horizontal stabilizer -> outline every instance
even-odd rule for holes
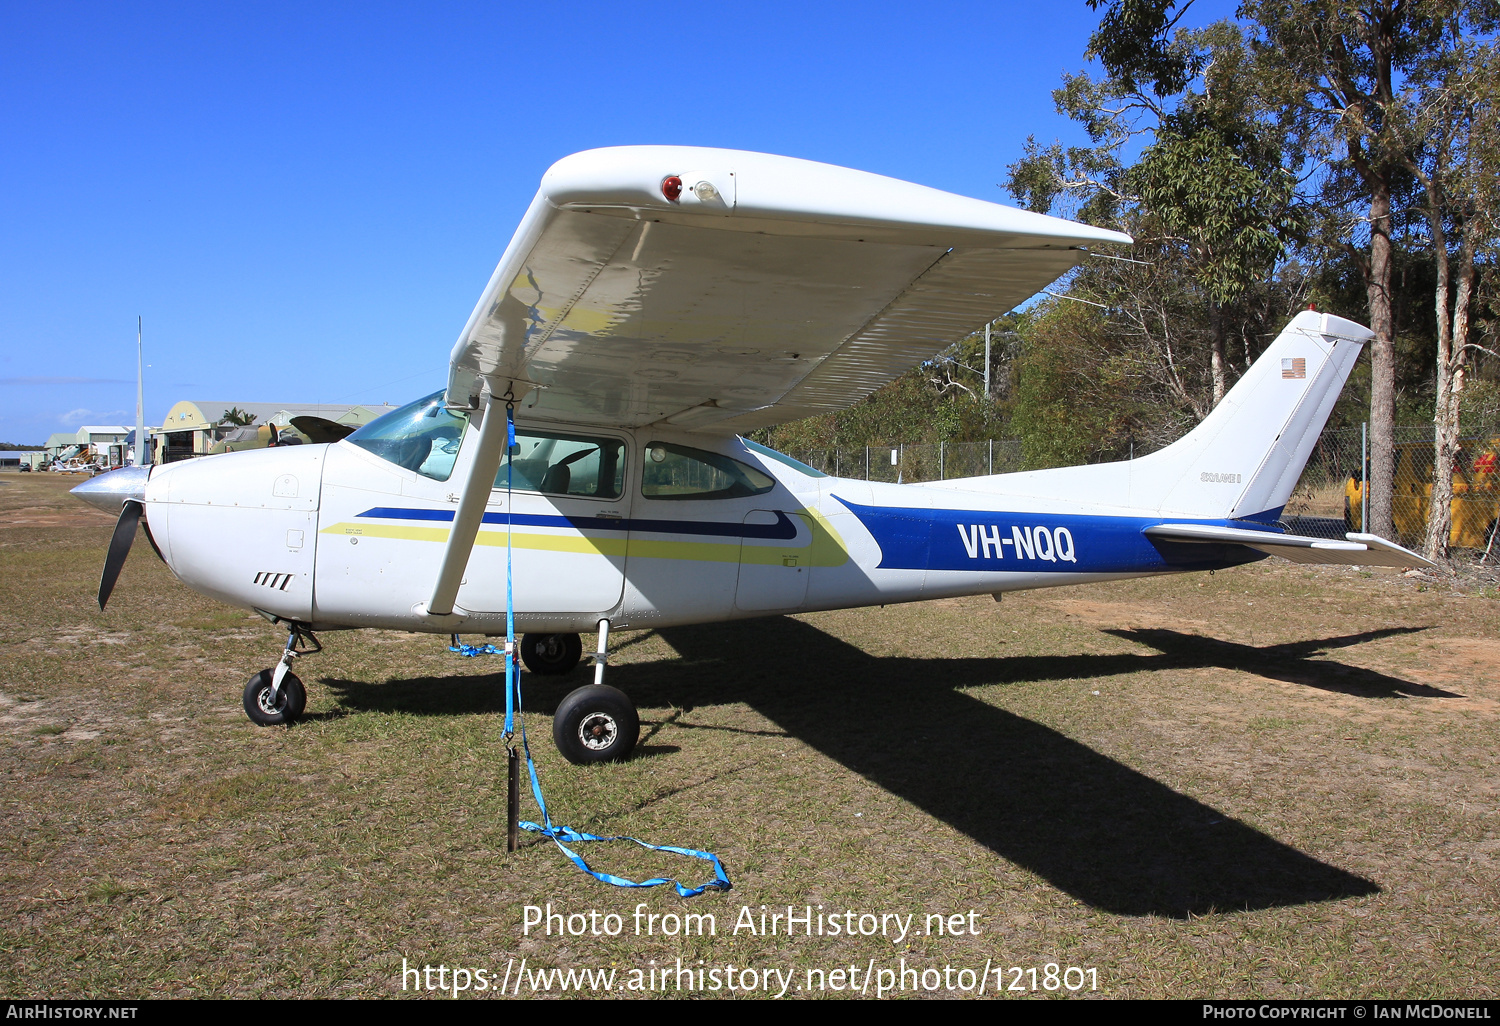
[[[1402,567],[1436,567],[1434,563],[1414,552],[1374,535],[1349,533],[1344,541],[1200,524],[1169,524],[1148,527],[1143,531],[1149,537],[1183,543],[1236,544],[1302,564],[1371,565]]]

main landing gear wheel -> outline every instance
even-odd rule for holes
[[[581,659],[582,652],[581,637],[577,634],[545,634],[529,633],[522,636],[520,644],[520,654],[527,669],[538,675],[559,675],[568,673],[577,666]]]
[[[554,717],[553,735],[556,746],[566,759],[576,765],[623,760],[629,757],[638,741],[640,728],[638,714],[632,701],[622,692],[608,685],[594,684],[579,688],[567,695],[559,706]]]
[[[290,672],[286,673],[275,696],[271,695],[274,670],[266,668],[250,678],[244,690],[243,699],[245,711],[252,721],[263,726],[279,725],[292,722],[304,712],[306,704],[306,691],[300,679]]]

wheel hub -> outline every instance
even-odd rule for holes
[[[260,691],[256,697],[259,708],[266,714],[275,714],[281,711],[285,698],[283,694],[273,694],[272,689],[268,686]]]
[[[584,746],[593,751],[599,751],[609,748],[615,741],[619,734],[619,728],[614,718],[606,713],[594,712],[584,717],[579,725],[578,731],[579,739]]]

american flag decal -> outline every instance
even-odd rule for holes
[[[1283,358],[1282,363],[1282,378],[1287,379],[1306,379],[1306,358]]]

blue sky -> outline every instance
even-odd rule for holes
[[[1018,158],[1027,135],[1076,141],[1078,133],[1053,111],[1050,94],[1064,70],[1077,71],[1097,16],[1080,0],[1058,3],[544,4],[104,4],[0,0],[0,441],[35,442],[81,423],[134,422],[135,315],[145,317],[147,423],[158,423],[177,399],[283,402],[401,402],[443,384],[447,354],[549,163],[573,151],[614,144],[677,143],[762,150],[855,167],[1004,203],[1005,166]],[[1232,3],[1198,1],[1186,20],[1198,25],[1233,13]]]

